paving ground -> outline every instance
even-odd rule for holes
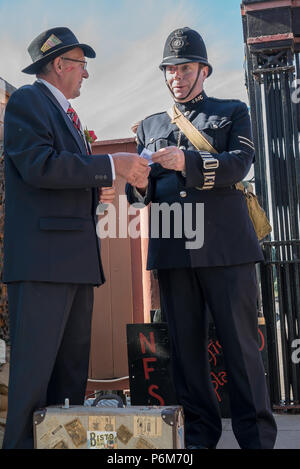
[[[274,414],[278,428],[277,441],[276,439],[275,449],[300,449],[300,414],[295,415],[291,414]],[[233,434],[230,419],[223,419],[223,431],[221,439],[219,442],[217,449],[238,449],[239,447]]]

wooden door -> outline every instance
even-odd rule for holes
[[[123,389],[119,382],[100,382],[104,380],[128,378],[127,340],[126,335],[126,324],[141,322],[148,322],[152,303],[150,286],[151,282],[150,272],[146,272],[147,239],[132,239],[128,236],[124,238],[115,238],[107,237],[101,240],[101,254],[106,279],[106,283],[100,287],[94,289],[94,304],[92,328],[92,341],[91,345],[89,379],[88,389]],[[93,154],[113,153],[121,151],[136,153],[136,146],[134,138],[94,143],[93,147]],[[124,196],[126,181],[118,177],[115,182],[116,188],[116,198],[114,204],[118,216],[120,205],[120,195]],[[141,224],[143,230],[148,224],[148,209],[144,208],[141,213]],[[117,235],[119,232],[119,222],[117,222]],[[121,203],[124,210],[124,197]],[[127,215],[128,222],[131,217]]]

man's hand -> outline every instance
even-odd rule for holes
[[[137,154],[123,152],[125,153],[116,153],[112,155],[115,167],[116,173],[120,176],[127,180],[131,185],[138,187],[146,187],[148,184],[148,177],[150,170],[147,160],[141,157]]]
[[[152,155],[152,162],[158,163],[162,166],[167,169],[179,171],[185,171],[185,157],[184,152],[177,147],[173,146],[168,146],[170,147],[163,148],[159,150]]]
[[[103,187],[99,188],[99,202],[106,204],[111,203],[112,203],[115,198],[115,192],[116,194],[115,187],[113,186],[111,187]]]

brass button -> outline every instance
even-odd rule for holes
[[[184,191],[181,191],[180,193],[180,197],[185,198],[187,195],[188,194]]]

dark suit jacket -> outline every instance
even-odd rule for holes
[[[151,225],[149,233],[148,269],[218,266],[227,266],[263,260],[262,252],[249,216],[245,199],[241,191],[235,189],[234,184],[244,179],[252,164],[254,155],[249,114],[245,104],[237,100],[222,100],[208,97],[203,92],[203,99],[196,103],[189,103],[178,106],[183,113],[188,113],[188,117],[196,128],[200,130],[218,152],[215,156],[219,161],[219,167],[216,171],[215,185],[212,190],[197,190],[203,186],[203,166],[201,154],[183,135],[180,142],[184,148],[186,167],[186,178],[180,172],[165,169],[156,163],[152,165],[149,180],[148,193],[144,204],[152,203],[151,212],[153,216],[153,203],[161,204],[166,203],[170,206],[175,203],[182,208],[182,237],[177,237],[179,232],[171,224],[170,237],[164,237],[161,222],[159,236],[151,236]],[[139,153],[144,147],[154,152],[166,146],[176,146],[178,142],[178,127],[171,123],[168,113],[164,112],[150,116],[143,120],[138,129]],[[204,212],[203,228],[204,232],[204,245],[196,249],[187,248],[186,242],[190,240],[190,233],[184,230],[185,207],[190,206],[192,211],[193,228],[196,229],[197,215],[196,204],[203,204]],[[131,185],[127,184],[126,189],[128,199],[130,203],[138,202]],[[202,218],[198,214],[198,222]]]
[[[97,235],[95,213],[98,200],[96,187],[112,185],[112,173],[109,155],[88,155],[83,141],[71,121],[47,87],[36,81],[33,85],[23,86],[11,95],[6,110],[4,127],[5,177],[5,225],[3,282],[34,281],[101,284],[104,280]]]

